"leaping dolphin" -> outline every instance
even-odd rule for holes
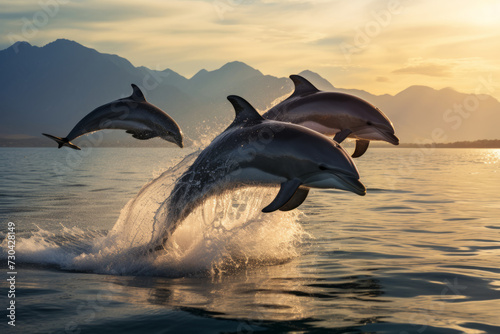
[[[141,140],[145,140],[156,137],[160,137],[165,140],[176,144],[182,148],[183,144],[182,131],[175,121],[163,111],[146,100],[141,90],[134,84],[132,84],[133,92],[131,96],[113,101],[96,108],[79,121],[65,138],[58,137],[43,133],[46,136],[54,140],[58,143],[58,147],[67,146],[77,150],[81,150],[78,146],[74,145],[71,141],[85,134],[104,129],[122,129],[131,134],[135,138]]]
[[[234,107],[236,116],[232,124],[206,147],[182,176],[178,179],[162,212],[169,226],[169,231],[165,231],[162,243],[153,250],[159,250],[179,223],[207,198],[231,189],[254,185],[282,185],[276,197],[269,205],[262,209],[264,213],[278,210],[287,211],[297,208],[306,198],[310,188],[336,188],[353,192],[359,195],[366,195],[366,188],[359,180],[359,173],[353,161],[348,154],[338,143],[315,131],[299,125],[265,119],[243,98],[229,95],[228,99]]]
[[[356,139],[356,149],[352,156],[356,158],[364,154],[368,147],[370,140],[386,141],[394,145],[399,145],[399,139],[394,135],[395,131],[392,123],[382,111],[364,100],[351,95],[337,92],[328,92],[320,91],[306,79],[298,75],[291,75],[290,78],[295,86],[295,90],[289,97],[266,112],[263,117],[267,119],[289,122],[305,126],[328,136],[332,136],[347,128],[353,132],[348,136]]]

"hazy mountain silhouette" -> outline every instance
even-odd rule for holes
[[[277,101],[286,97],[293,89],[292,80],[266,75],[242,62],[231,62],[214,71],[201,70],[189,79],[169,69],[159,71],[141,67],[135,67],[127,60],[116,55],[103,54],[72,41],[60,39],[41,47],[33,46],[26,42],[19,42],[0,52],[0,116],[0,137],[8,138],[10,142],[35,136],[49,144],[39,133],[45,132],[63,136],[85,115],[98,106],[131,93],[130,83],[135,83],[143,89],[147,99],[167,112],[178,122],[188,137],[195,140],[207,134],[207,128],[217,132],[228,125],[234,116],[233,109],[225,97],[232,94],[244,97],[258,109],[264,111]],[[336,88],[318,74],[310,71],[299,72],[322,90],[340,91],[361,97],[376,105],[390,117],[402,142],[410,142],[420,139],[431,139],[434,128],[442,128],[447,141],[487,139],[496,139],[500,136],[496,127],[500,122],[500,103],[490,96],[482,95],[477,106],[471,104],[471,96],[448,89],[437,90],[421,86],[412,86],[395,95],[374,95],[362,90]],[[121,131],[111,131],[109,137],[120,140],[128,144],[135,141]],[[463,105],[462,115],[452,109],[457,105]],[[148,143],[139,142],[142,146]]]

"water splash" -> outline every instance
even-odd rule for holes
[[[201,151],[197,151],[189,155],[162,173],[156,178],[142,187],[138,194],[125,205],[114,227],[108,232],[63,227],[62,233],[55,234],[39,228],[27,237],[19,237],[16,248],[20,262],[57,267],[65,270],[126,275],[147,275],[180,276],[198,273],[218,274],[251,266],[271,265],[289,261],[299,254],[300,244],[307,235],[299,222],[301,213],[297,210],[264,214],[260,210],[273,199],[279,189],[270,187],[250,187],[226,192],[220,195],[210,197],[187,216],[169,238],[164,246],[164,250],[151,253],[147,252],[153,241],[159,238],[171,222],[154,218],[168,199],[177,179],[189,166]],[[1,246],[6,258],[7,243],[5,239]]]
[[[130,200],[122,210],[118,219],[110,233],[110,238],[115,242],[119,242],[119,246],[123,246],[124,249],[144,246],[149,244],[160,237],[160,227],[155,224],[155,215],[168,197],[174,186],[176,180],[189,166],[197,157],[200,151],[197,151],[188,155],[181,161],[162,173],[155,179],[143,186],[139,192],[134,198]]]
[[[213,273],[222,272],[236,268],[257,265],[267,265],[287,262],[298,255],[299,244],[306,235],[298,221],[300,213],[295,211],[266,214],[261,212],[261,208],[267,204],[275,194],[276,189],[252,187],[225,193],[219,196],[211,197],[189,215],[168,239],[165,245],[165,252],[155,260],[159,263],[167,264],[168,267],[193,272],[209,270]]]

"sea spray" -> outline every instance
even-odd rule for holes
[[[40,229],[20,238],[18,244],[19,259],[23,262],[75,271],[122,275],[164,276],[175,277],[196,274],[219,274],[255,266],[270,265],[287,262],[298,255],[303,238],[307,236],[300,223],[301,213],[297,210],[264,214],[260,210],[271,201],[278,191],[278,187],[248,187],[225,192],[219,195],[209,197],[185,218],[168,240],[161,251],[150,253],[146,251],[152,240],[156,240],[168,227],[169,221],[154,220],[158,210],[168,198],[178,177],[183,173],[196,158],[200,150],[187,156],[179,163],[173,162],[173,166],[142,187],[138,194],[125,205],[114,227],[108,232],[63,227],[59,234]]]
[[[261,212],[261,208],[273,198],[277,190],[273,188],[249,187],[225,193],[221,195],[211,197],[189,215],[168,239],[165,245],[165,252],[158,256],[156,260],[160,267],[167,267],[176,271],[184,270],[191,272],[208,271],[212,273],[218,273],[243,267],[259,265],[269,265],[287,262],[299,254],[299,246],[306,235],[299,222],[300,211],[281,212],[266,214]]]
[[[160,237],[160,230],[165,226],[158,226],[155,222],[155,216],[160,207],[169,196],[177,178],[183,173],[196,158],[200,150],[190,154],[172,167],[161,173],[158,177],[144,185],[136,196],[129,201],[122,210],[118,219],[110,233],[110,239],[115,246],[117,242],[125,248],[141,247],[149,244]]]

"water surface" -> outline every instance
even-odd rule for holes
[[[430,149],[391,149],[372,149],[356,161],[368,193],[363,197],[336,190],[313,190],[299,211],[261,216],[258,209],[269,202],[277,189],[248,189],[207,203],[180,230],[175,240],[177,251],[165,257],[143,259],[126,252],[118,253],[109,236],[117,221],[123,218],[127,202],[135,197],[142,186],[176,164],[187,153],[178,149],[96,148],[82,156],[69,151],[46,148],[0,148],[0,215],[4,239],[7,221],[15,222],[18,258],[16,331],[50,333],[152,332],[159,333],[247,333],[251,332],[400,333],[500,333],[500,195],[500,150]],[[123,232],[144,235],[148,229],[147,213],[123,223]],[[6,306],[8,288],[3,282],[0,293]],[[158,187],[156,203],[164,195]],[[12,330],[3,319],[0,326]],[[6,257],[4,240],[1,257]]]

